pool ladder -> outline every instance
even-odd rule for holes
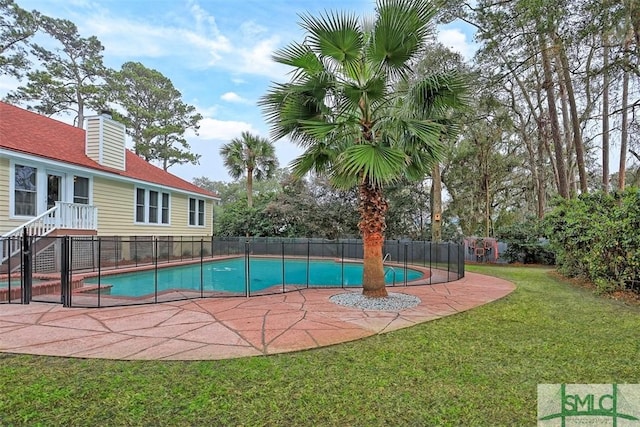
[[[389,266],[385,268],[386,269],[384,277],[386,278],[388,273],[391,272],[393,273],[392,286],[395,286],[396,280],[396,272],[394,268],[395,267]],[[383,261],[383,268],[384,268],[384,264],[390,257],[391,255],[392,254],[388,253],[384,256]]]

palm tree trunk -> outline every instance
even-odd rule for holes
[[[369,297],[387,297],[384,277],[383,256],[384,232],[386,228],[385,216],[388,206],[380,187],[370,184],[366,178],[359,186],[359,205],[360,221],[358,225],[362,236],[364,256],[363,261],[363,295]]]
[[[252,209],[253,203],[252,197],[253,177],[253,169],[248,167],[247,172],[247,206]]]

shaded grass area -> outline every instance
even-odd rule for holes
[[[541,268],[473,266],[469,270],[498,276],[515,282],[519,289],[500,301],[463,313],[395,332],[322,349],[275,356],[204,362],[138,362],[72,359],[0,354],[0,425],[287,425],[534,425],[536,414],[536,388],[538,383],[640,383],[640,308],[596,297],[587,290],[561,282]]]

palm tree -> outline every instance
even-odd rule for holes
[[[449,129],[439,118],[445,119],[448,110],[461,104],[460,94],[464,86],[456,74],[433,75],[416,80],[411,79],[411,66],[426,44],[431,28],[430,24],[437,11],[429,0],[377,0],[375,20],[358,20],[355,16],[345,13],[328,12],[318,18],[303,14],[301,26],[308,33],[302,43],[293,43],[274,54],[274,61],[294,67],[290,82],[281,84],[275,82],[260,102],[271,125],[273,140],[288,136],[306,151],[292,163],[294,174],[301,176],[311,171],[327,174],[335,186],[347,188],[357,185],[359,190],[359,228],[363,241],[363,295],[371,297],[386,297],[382,254],[387,206],[383,193],[384,186],[406,178],[414,180],[422,179],[441,155],[442,147],[441,139]]]
[[[241,138],[235,138],[229,143],[222,146],[220,152],[224,160],[224,164],[232,178],[237,179],[246,175],[247,185],[247,203],[250,208],[253,206],[252,198],[253,184],[253,178],[257,181],[270,178],[276,170],[278,166],[278,161],[276,157],[274,145],[268,139],[253,135],[247,131],[241,133]]]

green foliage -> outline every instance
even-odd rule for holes
[[[585,276],[595,283],[601,291],[629,288],[640,281],[640,190],[636,188],[630,188],[622,192],[607,194],[600,192],[582,195],[575,199],[559,201],[554,211],[545,217],[545,224],[547,235],[558,256],[558,263],[563,272],[571,276]]]
[[[67,20],[40,16],[39,21],[40,28],[59,43],[61,47],[53,51],[34,44],[32,52],[44,69],[27,72],[28,83],[11,92],[7,97],[10,102],[36,104],[32,107],[40,113],[48,116],[63,112],[76,112],[76,126],[83,127],[85,106],[97,110],[104,101],[104,79],[108,72],[103,63],[102,52],[104,48],[100,41],[94,36],[86,38],[81,37],[75,24]]]
[[[263,214],[269,200],[272,196],[257,196],[253,207],[249,207],[244,199],[223,206],[216,219],[217,227],[216,234],[222,236],[244,236],[246,235],[258,237],[274,235],[274,229],[272,224],[268,217]]]
[[[242,177],[246,177],[247,199],[247,203],[250,208],[253,204],[253,183],[254,179],[259,182],[272,177],[277,170],[278,166],[278,161],[275,152],[275,148],[272,142],[265,138],[257,136],[245,131],[241,133],[241,137],[232,139],[230,143],[223,145],[220,150],[220,153],[223,158],[225,167],[231,176],[235,179]]]
[[[30,64],[27,55],[28,40],[33,36],[38,27],[39,13],[35,11],[29,12],[21,8],[12,0],[0,0],[0,74],[9,74],[19,78]]]
[[[501,255],[511,263],[518,262],[529,264],[544,264],[551,265],[555,263],[555,254],[551,251],[548,243],[541,240],[541,236],[544,234],[541,222],[534,218],[530,218],[522,222],[504,226],[496,230],[496,238],[502,242],[508,243],[508,249]]]
[[[375,18],[361,20],[349,14],[332,12],[316,17],[304,15],[302,27],[307,33],[303,43],[294,43],[275,53],[274,61],[294,67],[291,82],[284,84],[276,83],[260,101],[275,139],[288,136],[306,151],[293,162],[293,173],[300,178],[309,172],[324,173],[337,188],[347,189],[360,185],[370,185],[377,190],[366,194],[381,194],[384,187],[396,184],[404,179],[422,180],[442,154],[443,139],[451,135],[454,129],[449,119],[452,111],[465,105],[466,80],[455,71],[422,75],[414,74],[413,66],[425,49],[437,10],[436,3],[429,1],[380,0],[376,5]],[[383,231],[385,204],[382,197],[376,199],[378,216],[363,209],[362,224],[376,224],[377,230]]]
[[[110,74],[107,80],[110,97],[109,101],[118,105],[124,110],[124,114],[116,116],[127,126],[127,132],[133,139],[135,152],[148,161],[157,161],[164,170],[176,164],[198,164],[200,155],[190,152],[190,146],[184,136],[186,131],[190,129],[197,133],[202,116],[196,112],[195,107],[184,103],[181,94],[173,85],[171,80],[158,71],[148,68],[137,62],[128,62],[122,65],[121,70]]]

